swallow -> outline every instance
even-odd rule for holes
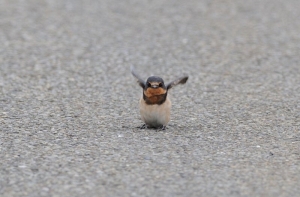
[[[170,119],[171,106],[171,102],[168,96],[168,91],[172,88],[179,84],[184,84],[188,81],[188,76],[184,76],[180,77],[173,81],[165,85],[164,80],[160,77],[154,76],[150,76],[145,82],[136,72],[132,66],[131,71],[132,75],[136,78],[138,83],[143,89],[143,93],[141,98],[139,102],[139,108],[141,117],[144,123],[140,128],[142,129],[147,128],[159,128],[165,130],[168,123],[169,123]]]

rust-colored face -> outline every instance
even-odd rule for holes
[[[167,91],[165,86],[164,83],[163,79],[159,77],[152,76],[147,79],[146,85],[144,91],[144,95],[149,98],[151,97],[165,94]]]
[[[144,95],[143,97],[147,104],[162,104],[166,99],[167,95],[167,91],[166,87],[162,78],[154,76],[147,78],[147,80],[144,90]]]

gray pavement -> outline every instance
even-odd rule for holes
[[[112,0],[94,1],[88,0],[42,1],[34,0],[22,1],[0,0],[0,193],[0,197],[23,196],[152,196],[300,196],[300,4],[298,0],[238,0],[228,1],[220,0],[210,1],[135,0],[121,1]],[[171,91],[173,104],[171,121],[166,131],[140,130],[135,127],[142,125],[138,111],[138,100],[141,90],[130,73],[131,64],[145,78],[153,74],[160,76],[169,81],[185,73],[191,77],[185,86],[178,86]]]

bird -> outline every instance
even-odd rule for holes
[[[141,117],[144,123],[140,128],[142,129],[149,128],[157,128],[165,131],[167,125],[170,121],[171,105],[172,105],[170,99],[168,95],[168,91],[179,84],[185,84],[188,79],[187,75],[180,77],[165,85],[164,81],[161,77],[155,76],[151,76],[145,81],[138,75],[133,67],[131,67],[131,71],[132,75],[136,78],[139,85],[143,90],[142,96],[139,101],[139,109]]]

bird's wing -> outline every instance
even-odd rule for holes
[[[143,88],[145,88],[145,82],[135,71],[135,70],[133,66],[131,68],[131,72],[133,76],[137,79],[138,84]]]
[[[168,90],[175,86],[179,84],[185,84],[187,82],[188,78],[188,76],[185,76],[181,77],[171,82],[167,85],[167,88]]]

